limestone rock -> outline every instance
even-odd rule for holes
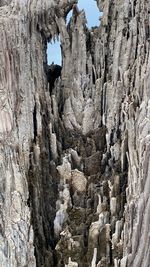
[[[0,7],[0,170],[0,265],[4,266],[71,267],[101,267],[111,266],[132,267],[149,267],[149,254],[150,242],[149,238],[150,202],[149,194],[150,190],[150,87],[150,40],[149,35],[150,23],[149,19],[150,1],[138,0],[134,1],[124,0],[96,0],[99,11],[103,12],[99,27],[87,28],[85,12],[78,9],[76,0],[63,0],[59,1],[49,0],[0,0]],[[47,58],[46,53],[47,42],[60,37],[62,56],[61,77],[52,77],[52,87],[49,86],[47,76]],[[67,15],[73,8],[73,14],[68,24]]]
[[[81,193],[86,191],[87,180],[83,173],[77,170],[73,170],[72,173],[72,184],[73,190],[76,190]]]

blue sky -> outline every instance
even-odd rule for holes
[[[88,27],[90,28],[93,26],[98,26],[99,24],[99,20],[100,14],[95,0],[78,0],[78,6],[80,10],[84,9],[86,14],[87,22]],[[54,44],[54,42],[48,44],[48,50],[47,48],[48,58],[48,64],[50,64],[53,62],[57,64],[61,65],[61,53],[60,44],[57,40]],[[67,21],[68,21],[71,15],[71,11],[68,15]]]

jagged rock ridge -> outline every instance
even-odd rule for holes
[[[66,26],[66,16],[71,9],[75,9],[76,1],[32,1],[17,1],[13,0],[0,2],[0,28],[2,37],[0,41],[0,104],[1,180],[0,241],[1,239],[0,258],[2,266],[60,266],[72,267],[81,266],[101,267],[108,266],[137,266],[148,267],[150,260],[149,224],[150,211],[149,146],[149,40],[149,18],[150,2],[141,0],[133,1],[123,0],[97,1],[98,7],[103,13],[100,27],[89,30],[86,25],[86,19],[84,11],[74,12],[70,22]],[[60,35],[62,51],[62,66],[61,77],[54,84],[53,88],[49,87],[46,72],[47,63],[46,56],[46,45],[47,41]]]

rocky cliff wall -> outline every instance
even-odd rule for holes
[[[125,0],[97,1],[98,8],[104,13],[99,26],[89,30],[86,25],[86,19],[84,11],[77,11],[75,5],[77,1],[17,1],[0,1],[0,29],[2,37],[0,41],[0,110],[1,174],[1,195],[0,230],[1,245],[0,252],[1,266],[60,266],[72,267],[81,266],[101,267],[108,266],[137,266],[148,267],[150,260],[149,220],[150,212],[149,145],[149,63],[149,22],[150,2],[141,0],[133,1]],[[61,78],[57,79],[52,89],[48,83],[46,73],[47,64],[46,53],[47,41],[60,35],[62,54],[62,67]],[[68,25],[66,23],[66,16],[73,7],[74,13]]]

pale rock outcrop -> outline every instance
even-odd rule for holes
[[[77,0],[64,0],[60,1],[40,0],[14,0],[0,2],[0,169],[0,266],[27,266],[48,267],[52,266],[87,267],[105,267],[109,266],[128,267],[149,267],[150,257],[149,223],[150,219],[150,159],[150,125],[149,121],[150,101],[150,80],[149,69],[150,65],[149,18],[150,2],[141,0],[132,1],[124,0],[97,0],[97,5],[102,14],[100,26],[89,30],[86,25],[86,17],[84,12],[77,9]],[[61,76],[54,84],[54,88],[50,92],[46,74],[47,61],[46,56],[46,42],[60,37],[62,56],[62,69]],[[66,16],[74,8],[70,23],[66,24]]]
[[[87,181],[87,180],[83,173],[77,170],[74,170],[71,172],[72,176],[72,184],[73,190],[76,190],[81,193],[86,191]]]

